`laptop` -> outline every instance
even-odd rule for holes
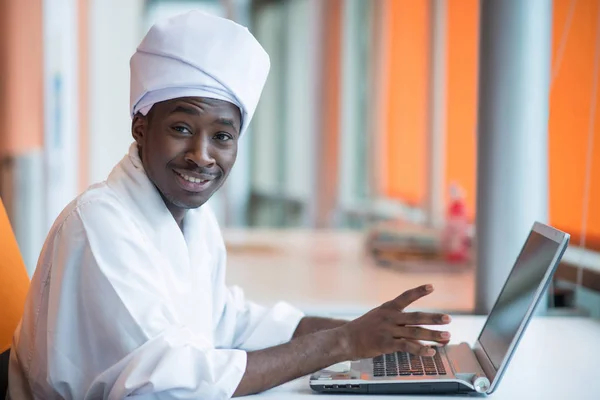
[[[547,288],[568,244],[570,236],[549,226],[536,222],[533,226],[473,348],[466,343],[436,347],[436,355],[432,357],[415,356],[401,352],[345,363],[345,368],[339,369],[341,364],[319,371],[310,377],[310,387],[317,392],[340,393],[387,394],[444,394],[473,393],[492,394],[498,386],[540,299]]]

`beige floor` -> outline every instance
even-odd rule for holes
[[[423,271],[414,268],[409,272],[388,269],[371,264],[364,254],[363,236],[358,232],[303,231],[293,230],[226,230],[224,234],[228,251],[228,284],[242,286],[248,298],[266,304],[271,304],[279,300],[288,301],[311,314],[321,315],[362,313],[400,294],[405,290],[426,283],[434,284],[435,292],[415,303],[415,308],[470,313],[474,304],[474,274],[472,270],[452,271],[451,267],[445,270]]]

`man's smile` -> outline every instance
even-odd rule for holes
[[[215,176],[208,176],[203,174],[199,174],[191,172],[185,172],[181,171],[173,170],[177,181],[180,186],[185,190],[191,192],[198,193],[204,191],[211,183],[215,178]]]

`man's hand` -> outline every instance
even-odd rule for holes
[[[450,337],[449,332],[441,332],[420,327],[417,325],[443,325],[449,323],[451,319],[448,315],[442,314],[415,312],[408,313],[403,310],[416,300],[431,293],[434,288],[430,285],[425,285],[407,291],[396,298],[371,311],[357,319],[337,328],[347,340],[349,358],[353,360],[373,357],[383,354],[392,353],[398,351],[405,351],[417,355],[424,355],[431,356],[435,354],[434,350],[424,345],[418,341],[428,341],[446,344]]]
[[[450,335],[420,327],[416,325],[442,325],[450,322],[450,317],[444,314],[416,313],[405,313],[404,309],[419,298],[431,293],[433,289],[429,284],[407,291],[395,299],[386,303],[355,320],[350,322],[310,318],[303,320],[295,332],[293,340],[281,345],[248,353],[246,371],[233,396],[240,396],[260,392],[314,372],[333,364],[344,361],[372,357],[397,351],[405,351],[421,355],[432,355],[431,350],[418,341],[422,340],[446,343]]]

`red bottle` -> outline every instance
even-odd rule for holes
[[[455,263],[460,262],[466,262],[469,258],[470,245],[469,234],[469,223],[466,212],[466,206],[462,190],[457,185],[451,185],[450,190],[450,200],[447,211],[446,223],[443,235],[445,257],[446,261]]]

